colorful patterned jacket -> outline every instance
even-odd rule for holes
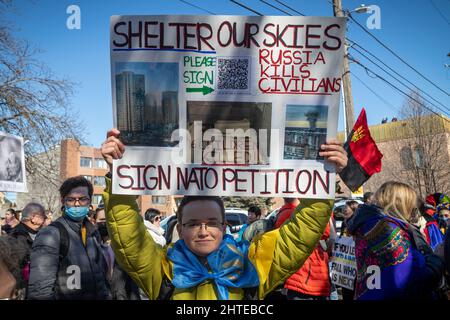
[[[435,290],[441,281],[444,265],[442,259],[433,254],[419,230],[404,222],[387,215],[382,212],[381,208],[371,205],[362,205],[348,222],[348,229],[355,239],[357,267],[357,276],[355,290],[355,299],[362,300],[403,299],[428,299],[433,298]]]
[[[316,246],[329,220],[333,204],[333,200],[305,200],[296,210],[291,220],[280,228],[257,236],[251,242],[247,257],[256,269],[259,279],[258,298],[262,299],[270,292],[285,282],[287,278],[300,268]],[[111,240],[111,244],[118,262],[150,299],[156,299],[160,297],[160,292],[165,282],[173,280],[173,263],[167,256],[168,246],[162,247],[156,244],[146,230],[139,212],[135,196],[113,195],[111,191],[111,180],[106,178],[107,186],[103,196],[107,220],[107,226]],[[175,289],[170,298],[176,300],[216,300],[218,296],[212,281],[206,281],[197,286],[186,289]],[[244,298],[244,290],[240,288],[229,288],[229,300],[240,300]]]

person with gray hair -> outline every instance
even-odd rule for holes
[[[30,256],[33,243],[38,232],[44,224],[46,216],[45,213],[45,208],[41,204],[34,202],[30,202],[23,209],[20,223],[12,230],[10,235],[18,241],[23,243],[26,248],[26,253],[24,258],[21,262],[22,274],[22,283],[25,289],[29,279],[30,267]]]
[[[45,212],[45,208],[41,204],[34,202],[29,202],[24,208],[22,212],[21,222],[14,228],[11,235],[16,238],[22,238],[29,244],[30,250],[37,233],[42,227],[45,221],[46,217]]]

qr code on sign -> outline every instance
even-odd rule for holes
[[[219,58],[217,66],[218,66],[218,75],[217,88],[220,90],[249,90],[249,72],[250,64],[248,58]]]

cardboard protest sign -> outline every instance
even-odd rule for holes
[[[0,133],[0,191],[17,192],[27,192],[24,150],[24,145],[23,138],[5,133],[1,132]]]
[[[341,83],[345,22],[345,18],[317,17],[177,16],[114,16],[110,19],[112,88],[114,124],[121,132],[121,139],[127,147],[123,158],[114,162],[113,175],[113,192],[123,194],[144,194],[163,195],[190,194],[256,196],[281,196],[311,198],[333,198],[335,186],[334,168],[319,156],[320,145],[336,135]]]
[[[334,247],[333,254],[329,262],[330,266],[331,278],[332,283],[338,286],[346,288],[354,291],[354,282],[356,277],[357,271],[356,261],[355,254],[355,243],[352,237],[338,237],[334,243]]]

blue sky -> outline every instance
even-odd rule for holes
[[[15,35],[27,40],[43,52],[36,57],[45,63],[60,77],[67,77],[77,83],[75,93],[71,100],[71,106],[79,111],[79,115],[86,125],[86,142],[90,145],[98,147],[104,139],[106,132],[112,125],[112,111],[109,39],[109,16],[114,15],[132,15],[183,14],[206,15],[207,13],[177,0],[135,0],[131,1],[117,0],[76,1],[56,0],[21,0],[14,3],[14,12],[7,15],[8,19],[15,27]],[[450,51],[450,0],[375,0],[371,2],[363,1],[367,5],[373,4],[381,7],[381,29],[369,30],[413,66],[445,90],[450,91],[450,68],[445,68],[444,64],[450,64],[450,58],[446,56]],[[378,124],[384,116],[390,118],[398,115],[398,110],[404,101],[404,97],[378,79],[369,77],[364,70],[353,63],[351,65],[353,94],[356,118],[362,107],[366,108],[369,124]],[[354,23],[349,23],[347,35],[445,105],[450,107],[450,98],[428,83],[389,53],[365,33]],[[309,16],[329,16],[333,15],[331,0],[283,0],[284,3]],[[239,15],[253,15],[252,13],[226,0],[187,0],[216,14]],[[67,6],[77,4],[81,10],[81,30],[66,29]],[[257,0],[239,0],[265,15],[285,15]],[[362,2],[350,0],[343,0],[343,8],[353,9],[359,6]],[[354,14],[354,18],[364,26],[369,15],[365,14]],[[350,49],[350,53],[374,70],[380,71]],[[380,96],[384,101],[368,90],[356,77],[360,79]],[[339,129],[343,129],[342,112],[340,112]],[[433,4],[440,10],[447,20],[442,17]]]
[[[146,88],[146,92],[159,91],[178,91],[178,63],[153,63],[127,62],[123,63],[119,61],[116,65],[116,75],[124,71],[129,71],[133,72],[137,74],[141,74],[145,75]],[[162,77],[166,77],[163,80]]]

